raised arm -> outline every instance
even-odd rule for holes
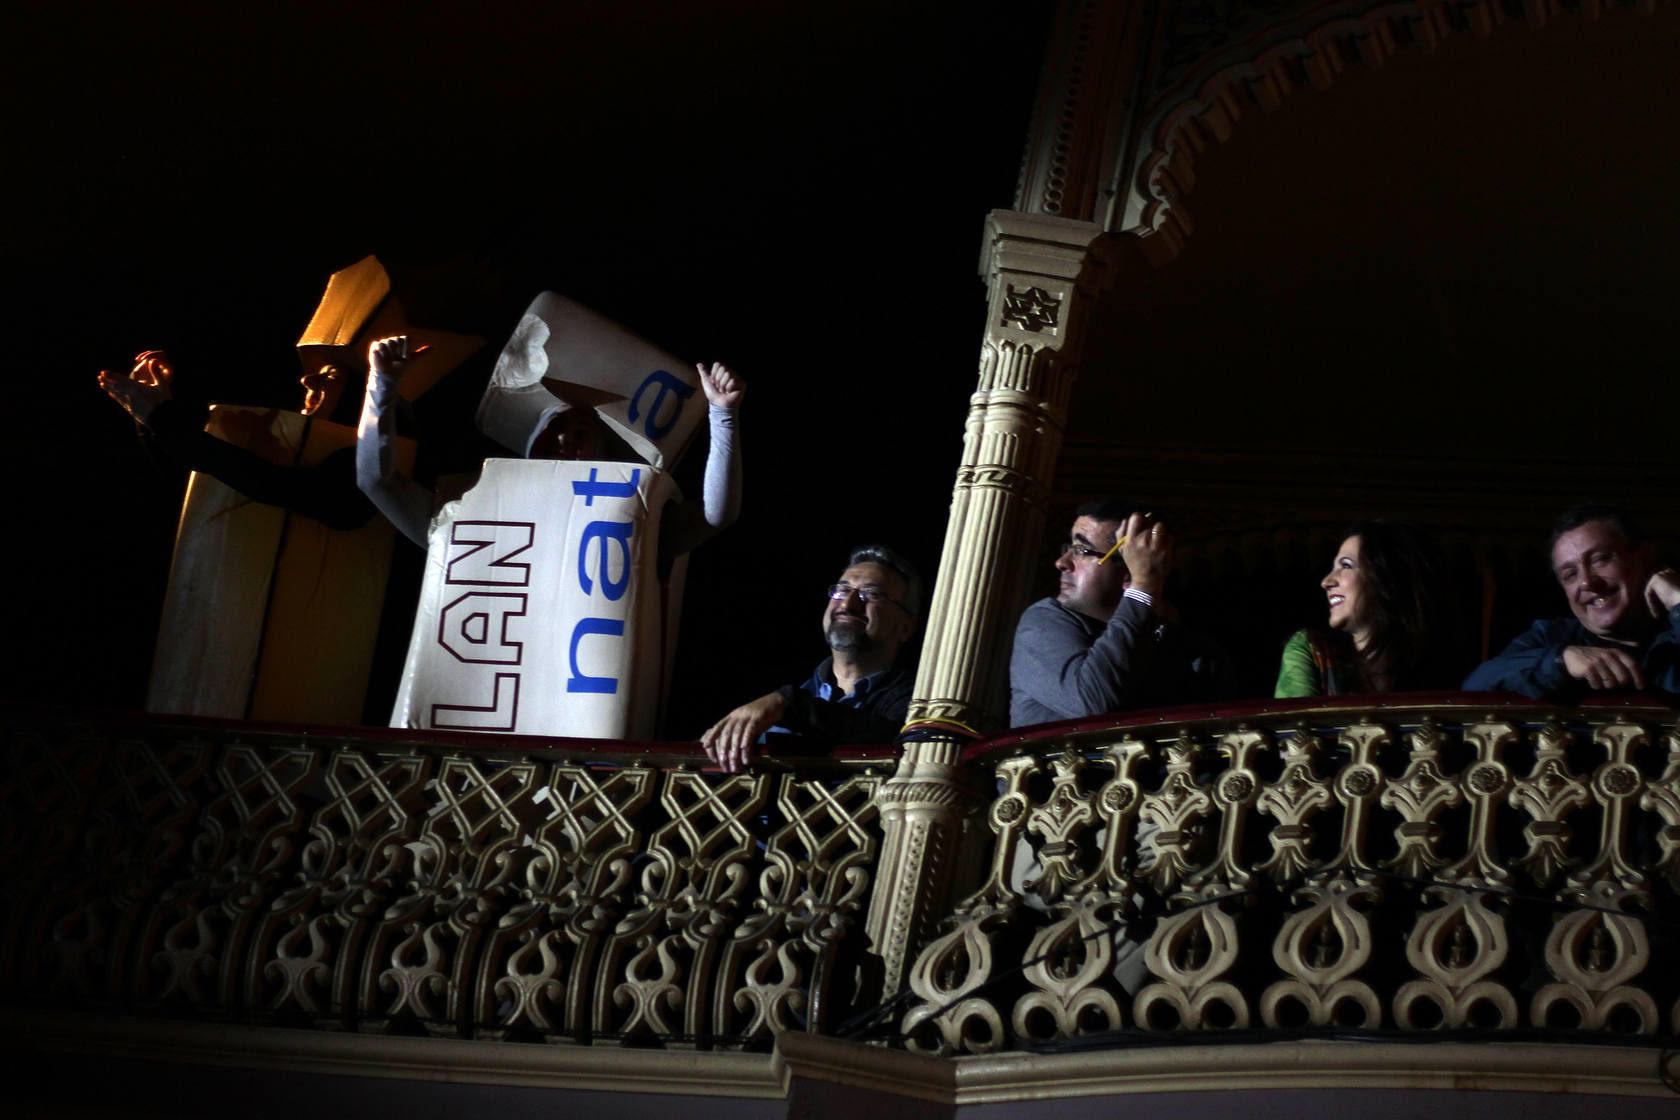
[[[739,407],[746,390],[744,381],[720,363],[714,363],[709,371],[702,365],[697,365],[702,387],[708,400],[709,442],[701,502],[684,502],[668,510],[661,531],[660,557],[668,561],[689,551],[735,521],[740,511],[742,475],[738,422]]]
[[[1115,545],[1131,579],[1121,598],[1099,630],[1090,617],[1047,600],[1032,605],[1024,612],[1016,630],[1010,668],[1012,722],[1018,725],[1111,712],[1152,702],[1151,685],[1160,645],[1171,630],[1162,593],[1173,562],[1173,537],[1165,527],[1142,514],[1133,514],[1115,529]]]
[[[160,350],[147,350],[137,355],[132,369],[126,376],[102,369],[98,375],[98,384],[141,425],[149,424],[153,410],[159,405],[172,399],[171,383],[173,371],[166,354]]]
[[[434,497],[430,491],[397,471],[395,459],[397,386],[410,357],[406,335],[377,340],[369,346],[369,376],[358,430],[356,468],[357,486],[399,530],[424,549]]]
[[[301,513],[335,529],[357,529],[373,517],[373,509],[357,489],[339,451],[312,467],[280,466],[247,449],[205,432],[201,414],[173,399],[170,388],[172,370],[163,351],[145,351],[137,357],[135,367],[127,377],[101,370],[98,383],[143,426],[162,453],[186,468],[212,476],[251,499]]]

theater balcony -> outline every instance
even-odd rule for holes
[[[962,821],[952,858],[929,869],[917,825],[930,791],[882,747],[759,762],[749,774],[718,775],[689,746],[471,738],[5,709],[0,980],[17,1097],[29,1115],[175,1115],[240,1106],[258,1114],[411,1108],[424,1115],[469,1109],[824,1116],[875,1106],[897,1114],[1012,1116],[1049,1098],[1076,1114],[1237,1115],[1256,1106],[1301,1112],[1672,1116],[1679,1073],[1680,973],[1671,962],[1680,907],[1680,721],[1674,709],[1609,703],[1569,709],[1468,693],[1164,710],[1011,731],[968,745],[947,803]]]

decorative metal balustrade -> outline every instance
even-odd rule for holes
[[[0,998],[14,1008],[78,1009],[350,1031],[568,1043],[760,1049],[785,1030],[897,1039],[911,1049],[948,1055],[1237,1031],[1567,1037],[1650,1044],[1680,1034],[1680,970],[1670,962],[1680,928],[1680,713],[1661,708],[1495,705],[1470,696],[1379,704],[1283,702],[1226,714],[1166,712],[1003,735],[969,748],[964,768],[990,799],[986,873],[922,946],[909,942],[908,992],[882,995],[864,917],[887,874],[880,813],[893,751],[762,762],[748,775],[720,776],[687,747],[288,729],[156,718],[96,719],[7,711],[0,769]]]
[[[1680,970],[1671,958],[1680,928],[1680,739],[1674,710],[1609,708],[1564,711],[1537,704],[1488,710],[1486,699],[1463,695],[1458,703],[1304,707],[1283,702],[1236,718],[1143,719],[982,744],[969,758],[996,771],[989,875],[919,955],[909,976],[913,997],[898,1026],[911,1049],[949,1055],[1048,1045],[1124,1043],[1131,1032],[1267,1029],[1276,1032],[1531,1031],[1546,1037],[1658,1038],[1680,1033]]]
[[[776,1031],[824,1027],[832,1002],[849,1011],[861,969],[860,907],[866,906],[879,842],[874,795],[892,751],[766,767],[733,777],[702,773],[692,748],[623,744],[276,730],[207,721],[85,720],[8,712],[0,784],[0,990],[10,1004],[188,1015],[232,1021],[479,1038],[767,1047]]]

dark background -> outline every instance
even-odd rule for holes
[[[142,701],[185,474],[150,457],[93,376],[155,346],[171,352],[182,397],[296,408],[296,342],[329,274],[371,252],[432,295],[416,321],[486,336],[483,359],[430,396],[429,446],[468,426],[488,364],[532,295],[550,288],[595,308],[683,358],[727,361],[748,380],[742,520],[692,556],[668,735],[692,737],[729,707],[803,674],[821,657],[820,594],[853,543],[886,540],[934,575],[985,321],[979,259],[985,213],[1011,207],[1051,6],[647,2],[540,6],[379,4],[255,7],[26,4],[14,12],[4,82],[10,366],[5,463],[17,503],[3,571],[17,608],[2,698],[132,709]],[[1399,513],[1461,537],[1465,603],[1483,592],[1466,550],[1485,535],[1527,543],[1503,561],[1489,636],[1495,649],[1536,615],[1562,613],[1538,543],[1555,508],[1588,497],[1622,498],[1674,535],[1672,266],[1680,245],[1680,161],[1665,141],[1680,94],[1677,18],[1617,12],[1402,51],[1379,68],[1349,67],[1331,91],[1295,90],[1284,113],[1254,113],[1197,158],[1190,249],[1169,264],[1126,274],[1095,315],[1058,480],[1075,494],[1116,491],[1166,503],[1186,533],[1247,542],[1236,564],[1210,552],[1184,598],[1186,614],[1243,656],[1245,689],[1267,692],[1281,636],[1323,611],[1316,583],[1348,517]],[[1259,449],[1263,469],[1220,465],[1225,446]],[[1291,524],[1316,534],[1285,546],[1268,534]],[[1413,462],[1377,471],[1372,447]],[[1462,470],[1445,478],[1429,462],[1444,453]],[[381,663],[390,688],[401,641]]]
[[[296,408],[296,341],[330,273],[373,251],[398,268],[447,266],[468,277],[446,325],[485,332],[492,354],[533,294],[550,288],[587,303],[682,357],[726,360],[746,377],[744,514],[737,526],[693,555],[670,734],[692,736],[728,708],[806,672],[821,655],[820,594],[852,544],[875,537],[900,545],[933,575],[983,327],[984,287],[976,272],[985,212],[1010,205],[1049,18],[1040,6],[981,2],[943,13],[912,4],[656,3],[544,5],[25,5],[13,15],[5,92],[11,364],[5,464],[19,503],[5,563],[16,619],[5,698],[132,708],[141,704],[185,475],[146,456],[127,417],[94,384],[99,368],[125,369],[137,350],[161,346],[176,360],[178,396]]]

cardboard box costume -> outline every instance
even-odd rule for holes
[[[148,711],[258,720],[353,725],[361,722],[388,575],[393,534],[389,524],[378,516],[356,529],[333,529],[305,515],[255,501],[201,470],[191,474],[181,513],[146,701]],[[411,326],[380,261],[370,256],[334,274],[296,346],[305,375],[330,362],[347,371],[361,368],[370,339],[404,331],[428,352],[409,371],[401,392],[411,401],[428,390],[484,344],[480,337]],[[206,424],[205,432],[283,469],[313,468],[335,452],[353,450],[358,434],[349,427],[286,410],[215,405]],[[392,440],[393,467],[406,476],[416,451],[411,440]]]
[[[481,430],[523,455],[551,418],[566,408],[592,407],[640,459],[634,462],[490,459],[472,489],[437,512],[426,531],[427,570],[392,724],[403,727],[595,738],[646,738],[654,735],[678,618],[683,564],[676,560],[663,584],[659,576],[661,520],[666,504],[681,497],[663,468],[678,459],[707,409],[695,372],[618,325],[565,298],[547,292],[534,300],[497,362],[477,416]]]
[[[355,725],[360,722],[387,579],[394,532],[377,516],[355,531],[334,530],[307,516],[249,499],[209,474],[193,472],[183,503],[146,701],[147,711],[257,720]],[[351,428],[285,410],[213,405],[206,432],[282,467],[313,467],[329,454],[353,446],[356,434]],[[404,440],[397,459],[405,472],[412,465],[413,445]]]
[[[602,738],[651,738],[663,685],[668,605],[675,620],[676,598],[663,595],[656,568],[660,511],[676,491],[668,476],[643,463],[491,459],[479,482],[460,499],[446,504],[432,523],[420,602],[392,723],[404,727]]]

